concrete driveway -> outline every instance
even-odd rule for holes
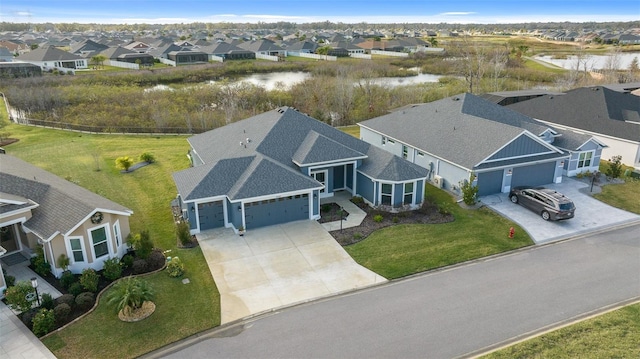
[[[273,309],[307,301],[385,282],[386,279],[357,264],[318,222],[305,220],[250,230],[242,238],[229,229],[220,229],[205,231],[196,235],[221,296],[221,324]]]
[[[563,176],[563,182],[559,184],[552,184],[544,186],[562,193],[571,199],[576,207],[575,217],[571,219],[557,222],[552,221],[546,222],[540,216],[520,205],[509,202],[508,193],[480,197],[480,201],[502,215],[517,223],[528,232],[535,243],[539,244],[563,239],[599,230],[633,222],[640,221],[640,216],[635,214],[612,207],[595,199],[589,194],[590,186],[583,182]]]

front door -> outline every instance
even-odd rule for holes
[[[320,196],[321,198],[330,196],[330,195],[326,189],[327,189],[328,170],[323,170],[321,171],[313,172],[312,171],[311,176],[325,187],[320,190]]]
[[[0,228],[0,244],[8,253],[16,251],[21,249],[18,243],[19,239],[16,234],[15,230],[16,224],[12,224]]]

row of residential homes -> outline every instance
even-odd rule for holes
[[[391,212],[414,209],[423,203],[425,185],[432,185],[461,196],[460,185],[470,182],[478,187],[480,196],[509,192],[512,187],[523,185],[536,186],[562,182],[564,177],[598,171],[600,161],[620,154],[625,164],[640,168],[640,83],[578,88],[561,94],[537,90],[491,93],[480,96],[464,93],[427,103],[406,106],[379,117],[360,122],[360,138],[356,138],[290,107],[281,107],[189,138],[191,167],[173,174],[177,196],[173,203],[194,234],[214,228],[250,229],[298,220],[317,220],[321,217],[320,199],[344,192],[361,198],[371,206]],[[10,155],[0,151],[0,256],[8,256],[19,252],[31,257],[36,247],[41,246],[55,276],[63,274],[57,260],[62,254],[70,258],[69,270],[77,274],[86,268],[102,269],[105,259],[123,256],[126,252],[131,210]],[[0,294],[5,285],[0,275]]]

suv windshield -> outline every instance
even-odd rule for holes
[[[559,209],[564,211],[568,211],[574,208],[573,203],[569,202],[571,203],[560,203],[559,205]]]

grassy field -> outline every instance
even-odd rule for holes
[[[530,238],[520,227],[487,209],[469,210],[459,207],[448,193],[427,184],[427,197],[440,204],[445,203],[455,217],[455,221],[443,224],[421,224],[399,225],[385,228],[375,232],[364,240],[353,245],[345,247],[346,251],[360,264],[389,279],[394,279],[436,268],[454,264],[534,244]],[[516,232],[515,238],[508,238],[509,228],[513,226]]]
[[[171,177],[172,172],[189,167],[186,155],[188,144],[184,137],[178,136],[153,137],[149,136],[94,135],[14,125],[8,125],[5,130],[20,141],[6,147],[7,152],[69,180],[130,208],[135,212],[130,220],[132,233],[148,229],[156,247],[171,251],[168,255],[180,257],[185,264],[190,284],[184,286],[179,280],[171,279],[163,272],[147,277],[157,294],[157,311],[147,320],[133,324],[121,323],[111,308],[106,307],[102,301],[95,312],[79,322],[43,341],[60,358],[134,357],[187,336],[218,325],[220,321],[219,294],[200,249],[177,250],[172,215],[169,204],[176,195],[176,190]],[[126,155],[137,158],[142,152],[150,152],[155,155],[158,162],[127,174],[122,174],[115,167],[115,158]]]
[[[560,359],[579,358],[583,359],[616,358],[640,358],[640,304],[634,304],[570,326],[557,330],[495,352],[483,357],[488,359],[515,358],[551,358]]]

